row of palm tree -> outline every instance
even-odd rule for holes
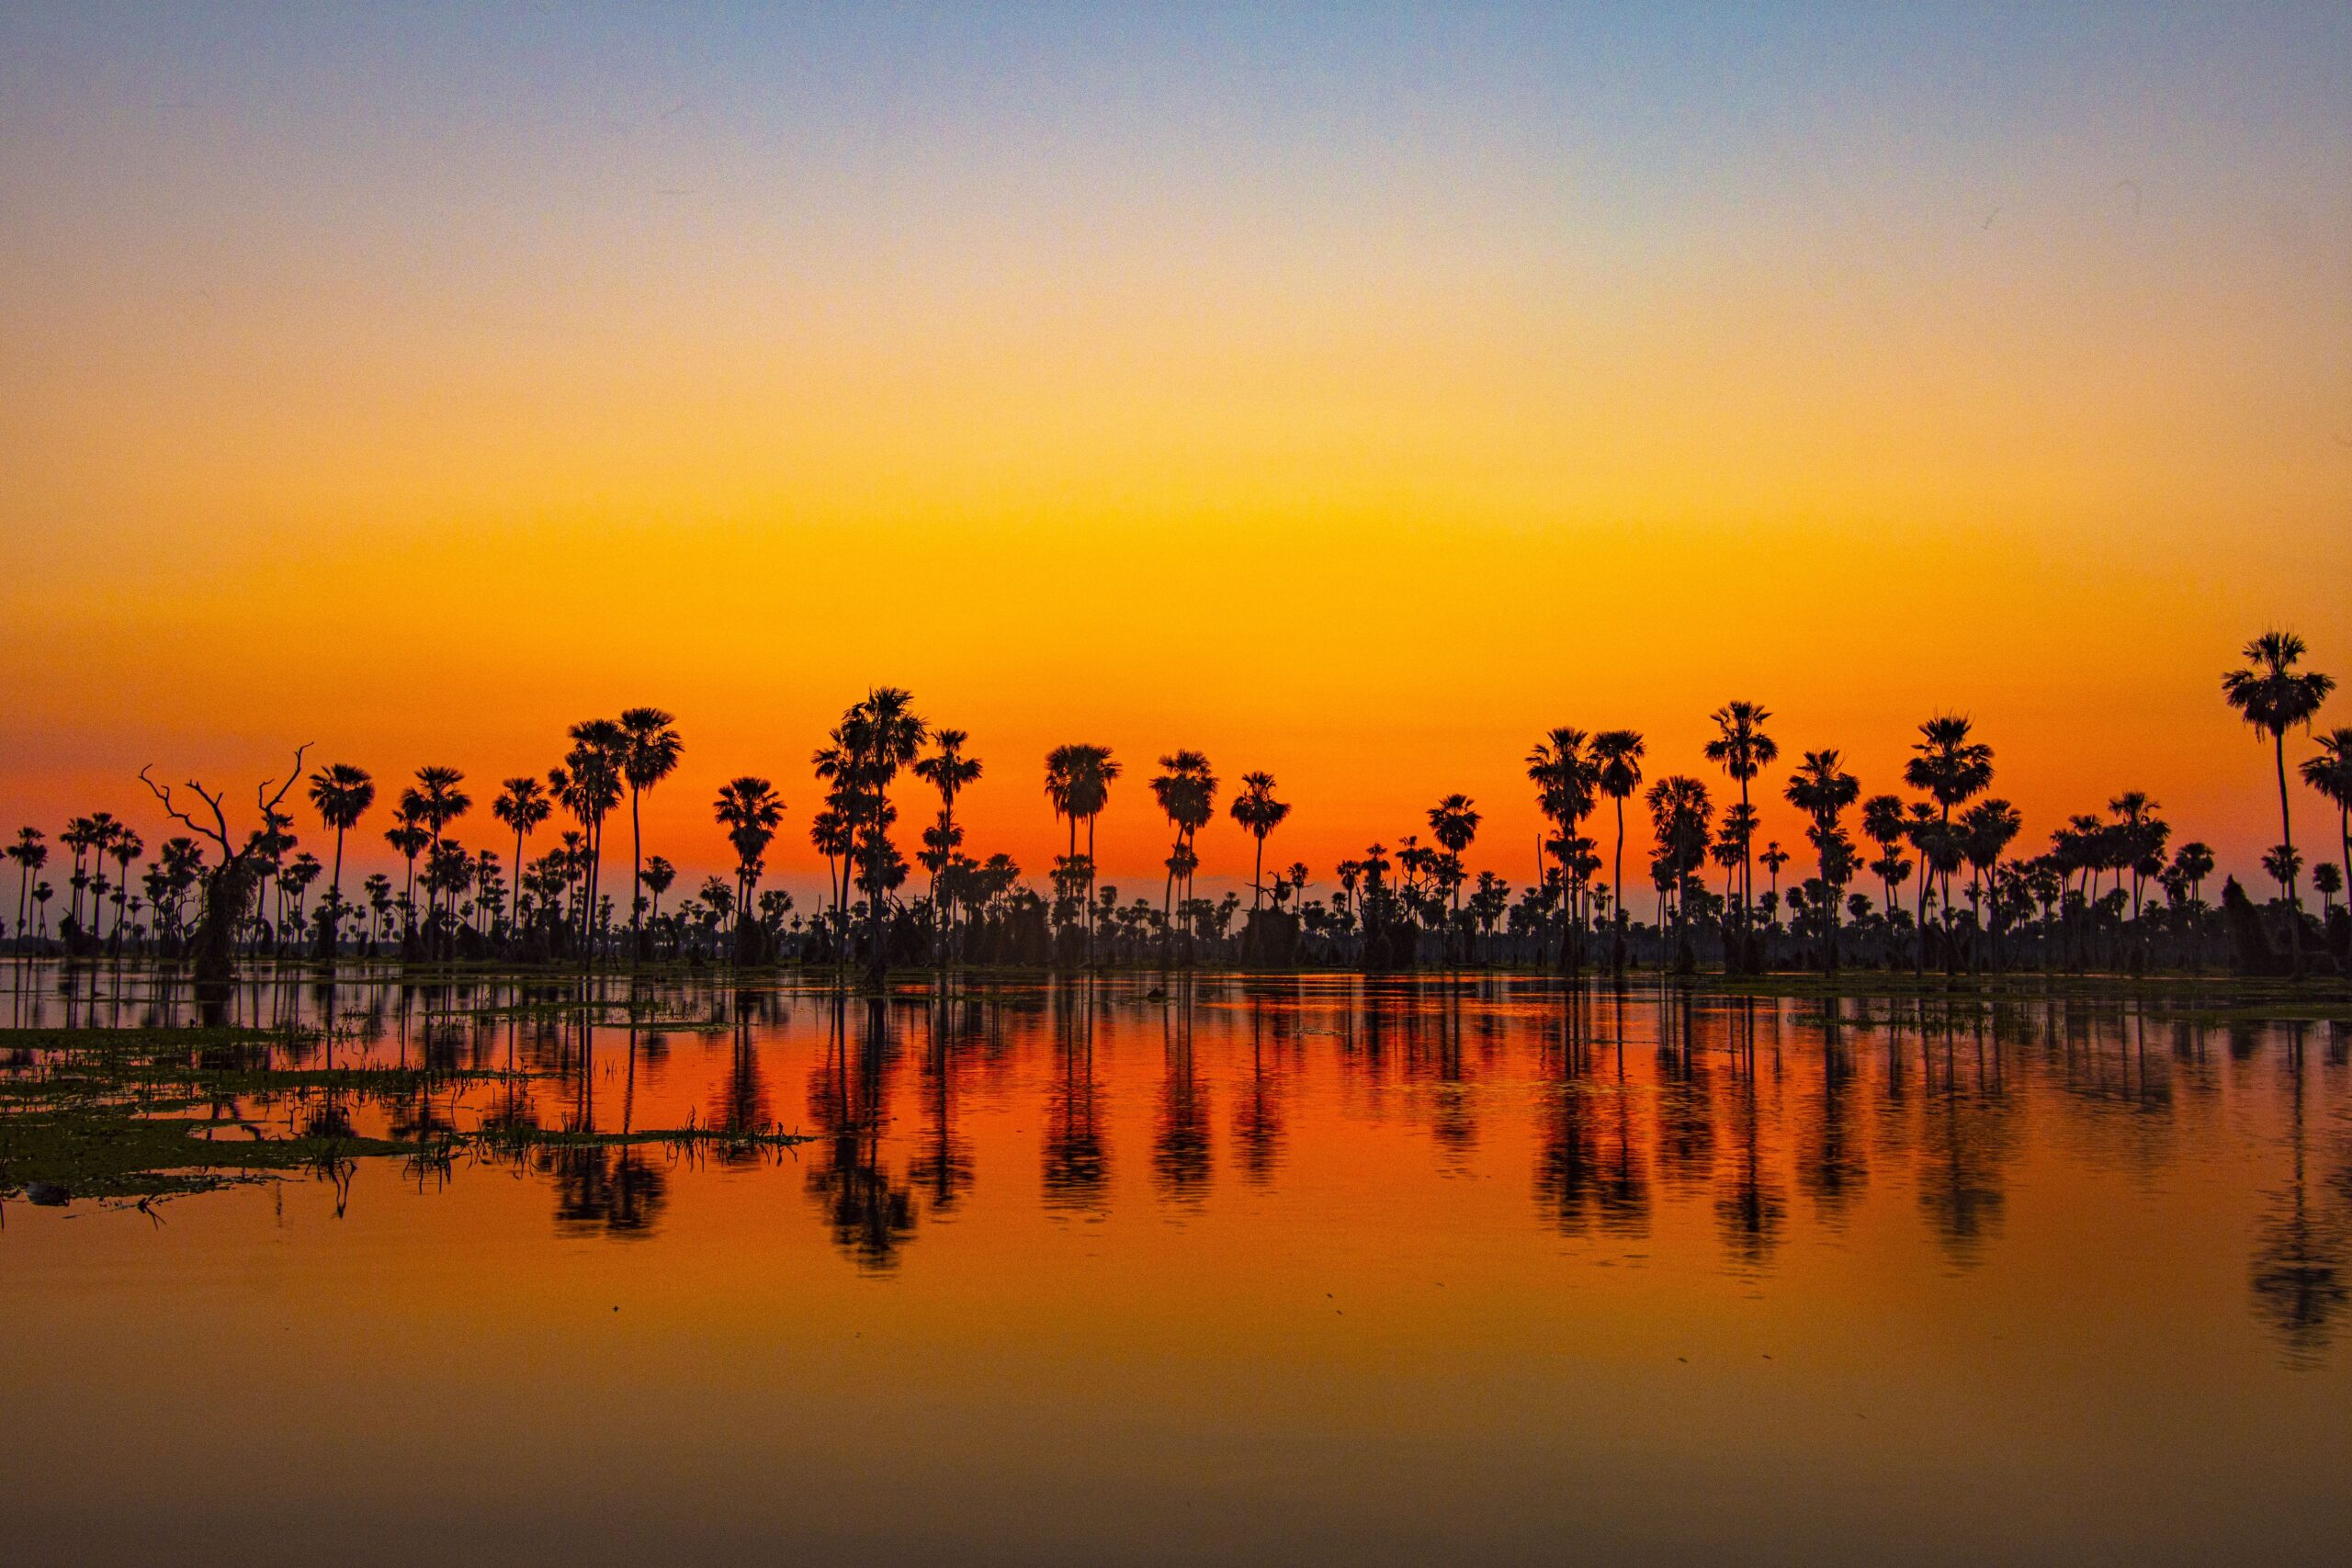
[[[1163,754],[1148,787],[1170,832],[1158,910],[1097,886],[1096,829],[1123,770],[1109,746],[1072,742],[1047,752],[1044,793],[1068,836],[1043,896],[1029,895],[1009,856],[967,856],[957,802],[983,774],[966,731],[926,724],[904,690],[880,686],[850,705],[811,761],[824,795],[808,837],[828,865],[828,899],[810,920],[784,922],[789,896],[758,886],[786,806],[769,779],[744,773],[721,787],[713,812],[734,855],[731,879],[673,912],[658,938],[674,954],[722,903],[734,962],[814,955],[833,963],[963,962],[978,948],[1091,964],[1102,941],[1125,954],[1147,929],[1163,964],[1230,941],[1252,961],[1281,962],[1342,950],[1360,962],[1415,962],[1426,942],[1448,963],[1543,935],[1557,965],[1580,968],[1597,937],[1622,973],[1634,928],[1624,860],[1628,800],[1647,808],[1657,919],[1646,931],[1661,962],[1688,969],[1709,942],[1730,970],[1757,969],[1783,956],[1773,942],[1797,934],[1808,964],[1838,966],[1843,923],[1873,921],[1875,950],[1926,964],[1994,961],[2035,910],[2070,962],[2143,953],[2148,890],[2162,889],[2165,920],[2197,922],[2214,857],[2201,841],[2167,852],[2171,830],[2145,793],[2132,791],[2053,829],[2046,853],[2017,857],[2022,815],[1993,794],[1996,755],[1965,715],[1936,714],[1920,726],[1894,792],[1868,795],[1837,748],[1805,750],[1780,786],[1811,848],[1809,873],[1781,888],[1790,853],[1759,835],[1755,790],[1781,756],[1769,707],[1742,698],[1717,707],[1702,754],[1737,792],[1719,808],[1704,779],[1682,773],[1648,780],[1641,731],[1553,727],[1525,758],[1542,820],[1536,882],[1522,890],[1465,863],[1484,818],[1474,799],[1453,792],[1426,812],[1426,829],[1340,863],[1330,896],[1309,904],[1303,863],[1266,877],[1267,841],[1292,816],[1270,772],[1244,773],[1227,811],[1251,841],[1249,907],[1199,897],[1200,832],[1216,818],[1221,782],[1205,754],[1184,748]],[[370,950],[394,937],[405,956],[651,957],[674,867],[645,853],[641,802],[676,771],[684,748],[671,714],[642,706],[571,726],[559,764],[503,781],[490,812],[512,837],[512,859],[455,840],[474,803],[459,769],[425,765],[400,790],[384,839],[405,864],[401,891],[371,874],[365,920],[344,897],[346,841],[378,803],[376,780],[355,763],[327,763],[308,773],[305,795],[334,845],[325,864],[299,848],[289,816],[272,806],[243,846],[256,865],[237,919],[250,946],[307,942],[332,957],[350,934]],[[185,935],[184,905],[205,874],[202,846],[175,837],[134,885],[144,841],[126,824],[103,811],[72,820],[57,838],[74,857],[62,933],[72,951],[117,951],[145,935],[164,950]],[[2265,632],[2222,681],[2224,698],[2272,748],[2281,838],[2266,856],[2292,971],[2306,962],[2285,740],[2313,722],[2335,682],[2301,666],[2307,649],[2292,633]],[[2335,729],[2298,765],[2301,779],[2337,807],[2344,863],[2312,869],[2324,918],[2352,874],[2352,728]],[[6,850],[19,867],[17,939],[47,942],[48,842],[28,827]],[[892,795],[909,773],[937,799],[917,857],[928,884],[910,899]],[[624,801],[629,807],[631,878],[625,925],[604,889],[605,829]],[[1603,801],[1611,807],[1610,859],[1589,829]],[[561,811],[556,845],[532,859],[530,842]],[[307,894],[323,874],[328,891],[314,912]],[[1867,875],[1883,902],[1850,890]]]

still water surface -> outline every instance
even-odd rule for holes
[[[817,987],[639,989],[660,1027],[515,1004],[512,990],[353,986],[249,994],[250,1018],[335,1016],[334,1059],[515,1070],[348,1111],[363,1134],[526,1121],[544,1126],[784,1128],[815,1141],[731,1156],[651,1145],[356,1166],[133,1209],[6,1207],[0,1245],[0,1399],[14,1474],[0,1493],[0,1553],[12,1562],[2342,1562],[2352,1517],[2352,1348],[2346,1344],[2352,1156],[2346,1038],[2327,1024],[2206,1023],[2130,1004],[1698,999],[1510,982],[1198,979],[1161,999],[1132,981],[903,994],[882,1009]],[[177,1010],[141,994],[69,1003],[46,981],[0,1005],[17,1024],[170,1021]],[[278,1127],[316,1107],[240,1107]]]

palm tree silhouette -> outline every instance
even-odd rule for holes
[[[108,854],[117,863],[118,870],[114,890],[115,913],[116,917],[109,945],[118,955],[121,951],[125,924],[125,902],[130,884],[130,868],[144,852],[144,843],[137,832],[123,825],[114,834],[108,846]]]
[[[1476,838],[1482,818],[1470,796],[1458,793],[1448,795],[1426,813],[1431,834],[1447,853],[1460,860]],[[1454,924],[1459,926],[1461,910],[1460,877],[1450,878]],[[1453,932],[1449,931],[1446,946],[1450,953],[1453,947]]]
[[[2308,726],[2335,684],[2332,677],[2314,671],[2297,672],[2295,668],[2308,650],[2302,639],[2292,632],[2267,630],[2244,647],[2242,656],[2250,667],[2225,672],[2222,679],[2224,699],[2258,734],[2273,740],[2281,817],[2280,880],[2290,936],[2290,972],[2301,974],[2301,919],[2296,904],[2294,879],[2295,862],[2283,744],[2288,729]]]
[[[1191,880],[1198,866],[1198,855],[1193,845],[1196,830],[1213,818],[1218,783],[1204,754],[1192,750],[1180,750],[1159,758],[1161,773],[1150,782],[1154,796],[1174,829],[1175,839],[1166,863],[1168,872],[1163,898],[1163,964],[1166,960],[1166,943],[1174,919],[1173,889],[1179,880],[1185,882],[1189,902]],[[1187,953],[1192,953],[1192,928],[1186,922]]]
[[[737,917],[735,942],[738,962],[747,959],[753,888],[762,868],[762,858],[782,820],[784,803],[775,793],[771,781],[753,775],[741,775],[723,785],[713,807],[718,822],[728,830],[729,840],[737,854],[736,892],[733,907]]]
[[[416,784],[405,790],[401,802],[401,814],[424,829],[426,837],[427,892],[427,927],[430,931],[438,886],[432,870],[442,855],[445,832],[447,825],[469,810],[472,800],[460,787],[465,775],[458,769],[444,766],[425,766],[415,771]],[[411,857],[412,890],[413,884],[413,853]]]
[[[657,855],[648,858],[641,874],[642,883],[650,897],[650,905],[649,924],[659,923],[659,899],[674,883],[677,873],[672,863],[663,857]]]
[[[939,907],[939,874],[959,839],[953,812],[957,794],[982,776],[983,765],[979,759],[966,757],[962,752],[969,739],[966,730],[945,727],[933,733],[933,752],[912,764],[914,774],[931,784],[940,795],[941,804],[938,826],[938,859],[932,868],[931,895],[934,965],[941,961],[944,920]]]
[[[551,816],[552,807],[537,777],[530,775],[514,775],[503,781],[500,794],[493,799],[492,813],[497,819],[513,829],[515,834],[514,924],[519,931],[526,840]]]
[[[2318,738],[2319,754],[2305,760],[2299,768],[2303,780],[2322,795],[2338,806],[2343,875],[2347,886],[2352,886],[2352,727],[2339,727]]]
[[[1758,704],[1733,700],[1710,716],[1719,733],[1703,746],[1705,757],[1720,766],[1739,784],[1742,818],[1753,823],[1753,813],[1749,807],[1749,784],[1762,768],[1778,759],[1777,745],[1761,728],[1772,716]],[[1744,946],[1752,899],[1752,867],[1747,852],[1747,834],[1742,834],[1739,846],[1741,878],[1737,921]],[[1744,967],[1748,956],[1743,952],[1741,961]]]
[[[683,752],[683,740],[676,728],[673,716],[656,706],[640,706],[626,709],[619,717],[621,772],[628,790],[632,836],[632,898],[630,914],[633,958],[645,956],[643,869],[640,809],[640,797],[667,777],[677,768]]]
[[[1627,919],[1623,897],[1623,855],[1624,838],[1624,801],[1642,784],[1645,739],[1639,731],[1623,728],[1601,731],[1592,738],[1591,755],[1599,769],[1596,784],[1600,793],[1611,799],[1615,806],[1616,836],[1611,885],[1615,895],[1612,971],[1621,975],[1624,967]]]
[[[849,790],[855,850],[867,896],[870,980],[878,986],[887,974],[888,963],[882,913],[894,870],[903,876],[903,866],[887,831],[895,816],[887,794],[899,771],[913,761],[929,728],[911,710],[911,694],[901,689],[887,686],[871,688],[866,698],[849,708],[838,731],[842,781]]]
[[[32,875],[45,865],[49,852],[42,831],[27,825],[19,829],[17,840],[6,849],[6,857],[20,865],[19,911],[15,932],[17,949],[20,953],[24,949],[28,924],[31,917],[30,886]]]
[[[1291,806],[1273,797],[1276,781],[1271,773],[1260,771],[1243,774],[1240,788],[1229,805],[1231,818],[1253,837],[1255,848],[1252,882],[1253,895],[1251,906],[1253,912],[1259,908],[1262,881],[1263,845],[1268,835],[1290,815]]]
[[[1806,752],[1783,791],[1789,803],[1812,819],[1806,833],[1816,848],[1825,897],[1820,900],[1825,970],[1834,973],[1838,965],[1838,890],[1845,885],[1844,867],[1850,863],[1851,850],[1839,820],[1843,812],[1860,797],[1860,781],[1843,770],[1840,751],[1830,749]]]
[[[1989,787],[1993,773],[1993,750],[1988,744],[1972,739],[1972,722],[1966,716],[1945,714],[1933,716],[1919,727],[1920,740],[1913,744],[1914,756],[1906,761],[1904,776],[1906,784],[1929,795],[1938,805],[1940,831],[1936,841],[1942,852],[1929,856],[1927,845],[1921,845],[1923,886],[1930,867],[1939,874],[1940,914],[1949,960],[1951,909],[1950,876],[1962,860],[1951,825],[1952,810]]]
[[[345,836],[372,805],[377,791],[369,773],[353,764],[336,763],[313,772],[308,779],[308,796],[324,825],[334,829],[335,842],[323,955],[331,961],[340,939],[340,920],[344,907],[340,887]]]
[[[1578,878],[1574,862],[1578,836],[1576,829],[1592,806],[1599,770],[1595,761],[1586,753],[1588,736],[1584,730],[1565,726],[1553,728],[1531,750],[1526,759],[1528,778],[1538,786],[1539,811],[1557,828],[1548,847],[1560,863],[1563,913],[1559,964],[1564,971],[1571,964],[1571,943],[1579,930],[1581,911],[1569,901]]]

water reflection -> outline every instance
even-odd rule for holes
[[[859,1271],[899,1272],[925,1230],[950,1221],[1002,1225],[1023,1213],[1088,1224],[1250,1224],[1269,1248],[1308,1245],[1314,1227],[1379,1229],[1402,1212],[1445,1213],[1490,1250],[1544,1247],[1600,1261],[1608,1242],[1651,1245],[1767,1295],[1831,1248],[1871,1247],[1896,1268],[1913,1252],[1945,1274],[1978,1277],[2045,1253],[2049,1204],[2081,1194],[2069,1246],[2175,1248],[2179,1278],[2218,1279],[2289,1365],[2324,1366],[2352,1299],[2352,1124],[2347,1123],[2346,1035],[2337,1026],[2208,1017],[2120,1000],[1737,998],[1536,980],[1176,977],[1165,991],[1109,977],[866,996],[846,987],[604,979],[527,986],[406,983],[365,973],[251,976],[234,999],[242,1022],[317,1030],[263,1050],[265,1066],[316,1077],[250,1090],[232,1074],[209,1111],[221,1122],[325,1146],[306,1175],[331,1189],[337,1215],[375,1200],[377,1170],[430,1199],[490,1166],[540,1184],[556,1235],[646,1241],[706,1196],[705,1176],[801,1184],[821,1234]],[[15,1028],[168,1026],[191,1021],[194,1005],[170,976],[88,964],[12,968],[4,1006]],[[425,1146],[406,1161],[351,1160],[333,1145],[369,1137]],[[47,1067],[37,1048],[0,1055],[0,1072],[30,1083]]]

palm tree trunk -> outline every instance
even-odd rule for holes
[[[639,809],[639,789],[632,783],[630,789],[632,837],[632,870],[630,922],[632,964],[644,957],[644,922],[639,911],[639,900],[642,896],[641,822]]]
[[[1621,977],[1624,968],[1626,938],[1626,917],[1623,874],[1623,854],[1624,837],[1623,795],[1615,795],[1616,838],[1612,875],[1614,879],[1613,895],[1615,902],[1615,933],[1612,950],[1612,971]]]
[[[2282,823],[2281,854],[2286,895],[2286,910],[2290,925],[2290,974],[2299,977],[2302,970],[2301,947],[2301,921],[2296,900],[2296,881],[2290,812],[2290,802],[2283,750],[2283,732],[2282,728],[2274,732],[2275,750]]]

